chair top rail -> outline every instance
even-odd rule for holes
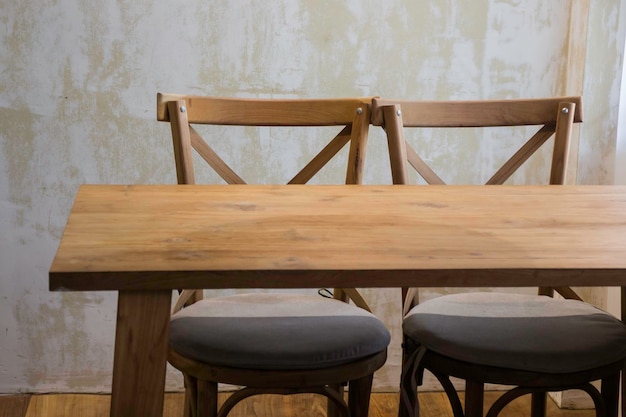
[[[471,101],[436,101],[398,100],[374,98],[372,102],[371,117],[371,124],[378,126],[382,126],[384,122],[382,108],[386,106],[399,105],[405,127],[476,127],[499,126],[534,125],[555,124],[560,104],[566,102],[575,104],[574,124],[582,122],[582,97],[577,96],[565,97],[530,99],[514,99]]]
[[[167,107],[167,102],[184,100],[189,123],[225,125],[258,126],[331,126],[351,124],[358,109],[370,105],[372,97],[313,99],[277,99],[232,98],[157,93],[157,121],[171,121]]]

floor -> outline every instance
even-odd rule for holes
[[[0,396],[0,417],[59,417],[63,416],[98,417],[109,417],[109,395],[71,394]],[[242,402],[233,409],[229,417],[258,416],[285,417],[299,416],[304,417],[325,417],[325,401],[319,397],[306,394],[290,396],[269,395],[253,397]],[[451,417],[451,412],[444,394],[439,392],[433,393],[420,393],[422,417]],[[374,393],[372,396],[369,417],[396,417],[399,396],[395,393]],[[182,417],[183,394],[166,394],[163,417]],[[500,417],[527,417],[529,413],[529,398],[520,398],[506,407]],[[548,417],[595,417],[594,410],[561,410],[549,401]],[[499,394],[490,392],[486,394],[485,405],[491,404]],[[221,394],[221,401],[225,398],[227,394]]]

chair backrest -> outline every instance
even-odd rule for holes
[[[475,128],[529,126],[538,126],[538,130],[486,181],[487,185],[505,183],[549,138],[554,137],[548,184],[564,184],[566,180],[568,158],[573,124],[582,122],[582,97],[559,97],[555,98],[470,101],[419,101],[382,99],[374,98],[372,102],[372,124],[384,128],[387,135],[393,184],[409,184],[409,163],[428,184],[446,184],[441,178],[415,150],[405,141],[405,128]],[[569,298],[579,298],[570,288],[561,287],[557,288],[540,288],[539,294],[552,295],[554,290]],[[413,289],[403,289],[405,307],[406,311],[417,302],[417,292]]]
[[[232,98],[158,93],[157,98],[157,120],[170,123],[174,149],[178,184],[195,184],[193,149],[227,184],[246,184],[244,180],[214,149],[216,144],[230,139],[222,137],[205,140],[192,125],[244,126],[251,127],[338,127],[339,132],[328,140],[326,144],[288,183],[293,184],[305,184],[319,172],[346,144],[350,143],[346,165],[345,184],[361,184],[370,119],[371,98],[307,99],[272,99]],[[335,289],[333,297],[345,300],[351,298],[357,305],[369,309],[356,289]],[[201,298],[201,291],[183,290],[176,304],[175,311]]]

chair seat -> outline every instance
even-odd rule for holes
[[[408,313],[403,322],[403,332],[417,343],[436,353],[458,360],[482,365],[541,373],[567,373],[588,370],[611,364],[626,358],[626,326],[620,321],[602,310],[580,301],[558,299],[542,296],[494,293],[466,293],[439,297],[417,305]]]
[[[386,349],[390,340],[390,334],[382,322],[369,312],[355,306],[336,300],[315,296],[257,293],[212,298],[200,301],[173,315],[170,324],[170,347],[180,354],[190,358],[213,365],[242,368],[284,370],[291,369],[319,369],[347,363],[378,353]]]

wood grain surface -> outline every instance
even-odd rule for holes
[[[49,394],[45,395],[25,395],[6,397],[0,397],[0,417],[61,417],[70,416],[93,417],[108,417],[110,408],[110,395],[76,394]],[[304,394],[300,395],[286,396],[273,395],[252,397],[246,400],[232,410],[231,417],[250,416],[254,415],[259,416],[284,417],[297,416],[322,417],[326,415],[325,399],[315,395]],[[419,394],[424,417],[453,417],[444,392],[427,392]],[[398,393],[372,393],[369,412],[369,417],[396,417],[398,405]],[[163,417],[178,417],[182,415],[184,395],[179,393],[165,394]],[[530,407],[530,398],[526,396],[516,400],[503,410],[501,417],[527,417]],[[552,401],[548,401],[548,415],[552,417],[595,417],[595,410],[575,410],[559,409]],[[492,404],[500,393],[488,392],[485,399],[486,404]],[[220,404],[228,397],[229,393],[220,393],[219,398]]]
[[[133,289],[298,287],[338,286],[353,287],[442,286],[626,285],[626,186],[321,186],[206,186],[131,186],[85,185],[80,188],[59,248],[50,270],[51,290],[100,290]]]

